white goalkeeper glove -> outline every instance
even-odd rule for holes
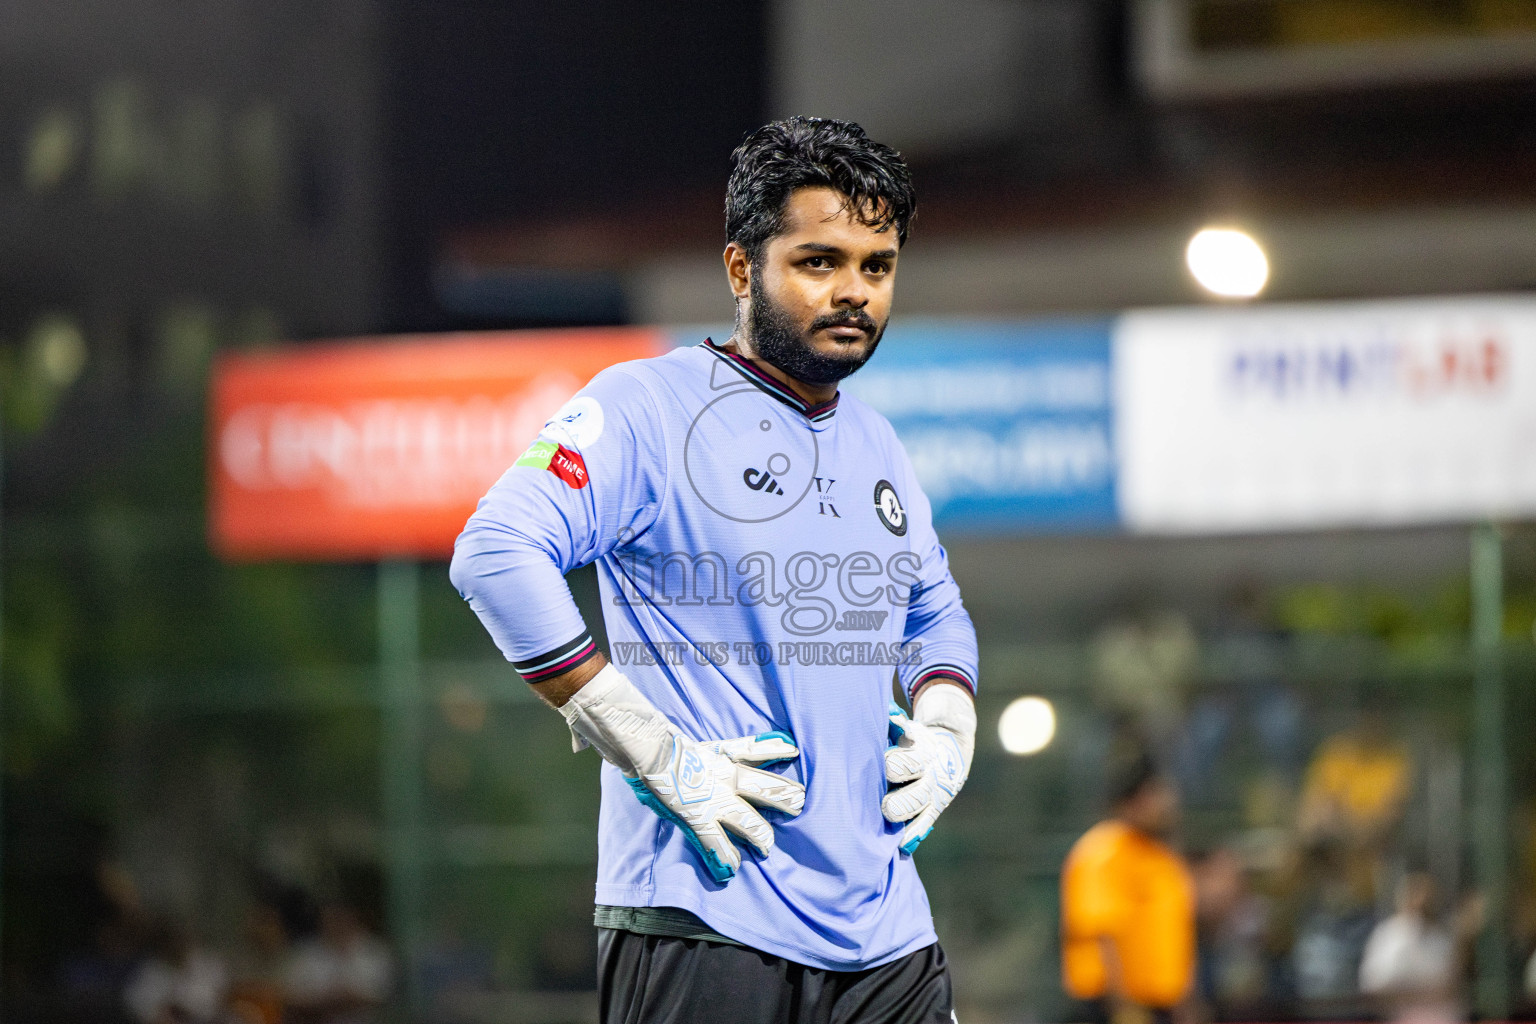
[[[756,767],[799,757],[791,736],[779,731],[719,741],[696,741],[683,734],[610,663],[560,708],[572,731],[578,749],[588,743],[620,770],[639,800],[663,818],[680,827],[716,882],[729,881],[740,865],[742,856],[725,833],[732,833],[766,857],[774,845],[773,829],[751,804],[797,816],[804,804],[804,786]]]
[[[908,823],[901,835],[900,848],[910,856],[931,831],[936,821],[965,783],[973,757],[976,719],[973,699],[959,687],[945,683],[931,683],[920,690],[910,718],[893,702],[889,718],[895,742],[885,753],[885,779],[893,785],[882,800],[882,811],[887,821]]]

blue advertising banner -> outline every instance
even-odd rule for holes
[[[1119,529],[1110,359],[1113,319],[1025,322],[903,320],[891,326],[871,363],[843,383],[842,390],[872,405],[892,422],[932,503],[936,525],[949,532],[1077,532]],[[729,324],[668,327],[674,344],[696,344],[707,336],[722,340],[732,333]]]
[[[907,448],[941,529],[987,532],[1080,531],[1118,529],[1111,373],[1111,320],[1106,320],[1017,323],[904,321],[890,328],[873,360],[842,387],[888,416]]]
[[[948,532],[1049,533],[1126,530],[1133,533],[1200,534],[1470,521],[1531,516],[1536,510],[1536,299],[1524,295],[1133,311],[1097,321],[896,321],[871,362],[841,386],[888,417],[909,453],[941,528]],[[669,329],[674,342],[694,345],[708,333],[728,338],[728,326]]]

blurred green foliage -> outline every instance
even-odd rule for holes
[[[148,383],[126,417],[87,388],[28,394],[19,351],[0,344],[5,406],[5,518],[0,534],[3,573],[4,957],[13,984],[45,985],[60,957],[87,944],[104,909],[93,880],[99,857],[115,857],[143,876],[178,871],[195,904],[166,905],[164,883],[144,882],[148,911],[190,916],[206,938],[237,949],[244,907],[257,873],[280,875],[315,892],[359,900],[380,920],[380,780],[384,759],[399,755],[380,749],[376,568],[369,564],[221,563],[206,545],[202,397]],[[426,796],[429,887],[461,912],[426,922],[429,936],[490,949],[503,984],[563,984],[591,977],[590,880],[595,851],[597,764],[593,756],[572,757],[560,717],[542,713],[448,581],[445,564],[420,566],[421,636],[428,739],[420,772]],[[590,573],[572,581],[580,601],[596,598]]]
[[[1409,589],[1393,589],[1371,584],[1345,585],[1333,583],[1313,583],[1279,590],[1274,601],[1276,624],[1296,633],[1336,636],[1367,636],[1399,648],[1412,648],[1428,638],[1465,637],[1470,627],[1470,586],[1465,576]],[[1506,595],[1503,632],[1508,641],[1521,641],[1531,636],[1536,617],[1536,591],[1526,579],[1510,579]]]

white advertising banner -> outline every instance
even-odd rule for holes
[[[1119,463],[1118,500],[1123,524],[1132,531],[1160,533],[1235,532],[1447,522],[1536,516],[1536,298],[1492,298],[1132,312],[1119,320],[1114,336],[1115,434]]]

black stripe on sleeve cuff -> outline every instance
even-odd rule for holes
[[[974,698],[976,692],[976,684],[969,674],[959,666],[948,664],[937,664],[923,668],[906,691],[909,699],[926,684],[937,679],[947,679],[962,684]]]
[[[514,669],[529,683],[537,683],[573,669],[597,654],[597,648],[589,632],[584,632],[580,636],[545,653],[529,659],[513,662]]]

